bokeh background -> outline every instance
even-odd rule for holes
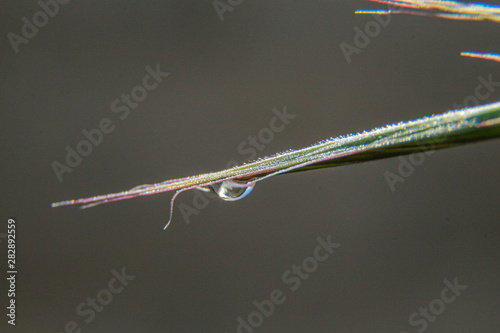
[[[161,231],[168,217],[171,194],[155,195],[79,211],[76,207],[51,209],[50,202],[121,191],[139,185],[223,169],[230,160],[244,161],[249,156],[238,153],[238,145],[268,126],[275,107],[297,116],[258,153],[263,156],[291,148],[301,148],[323,139],[449,110],[475,93],[479,75],[500,82],[498,63],[458,56],[464,50],[500,53],[498,42],[500,25],[489,22],[460,22],[420,17],[396,16],[348,64],[339,46],[342,42],[353,44],[356,26],[363,30],[374,17],[353,15],[358,8],[382,8],[366,1],[243,1],[220,19],[211,1],[70,1],[15,54],[7,33],[21,34],[22,16],[31,19],[40,8],[36,1],[2,1],[0,5],[2,40],[0,44],[1,176],[1,232],[6,233],[8,217],[17,218],[17,326],[7,325],[5,313],[0,326],[2,332],[64,332],[68,322],[74,321],[82,332],[237,332],[238,316],[246,319],[256,309],[252,302],[268,299],[273,289],[281,289],[287,298],[254,332],[417,332],[423,325],[411,326],[408,317],[440,296],[446,278],[468,286],[424,331],[428,332],[498,332],[500,325],[500,270],[499,139],[434,153],[392,192],[384,176],[385,171],[396,173],[401,160],[395,158],[353,166],[280,176],[258,184],[248,198],[235,202],[212,200],[186,223],[178,205],[193,206],[194,191],[181,194],[177,200],[172,224],[165,232]],[[60,183],[51,166],[54,160],[64,163],[66,146],[74,147],[83,139],[82,130],[96,128],[102,118],[111,118],[116,128]],[[148,65],[171,73],[124,121],[111,111],[109,104],[141,83]],[[292,293],[282,279],[282,274],[314,253],[317,237],[328,237],[342,245]],[[114,269],[136,277],[88,324],[76,311],[78,305],[107,288]],[[6,280],[1,281],[2,308],[7,305]],[[6,271],[6,240],[1,238],[2,266]],[[500,100],[499,86],[484,103]]]

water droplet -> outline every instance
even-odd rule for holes
[[[211,190],[215,193],[222,199],[228,201],[233,201],[241,199],[248,195],[252,190],[256,182],[250,183],[241,182],[233,180],[227,180],[220,183],[214,184],[209,186]]]

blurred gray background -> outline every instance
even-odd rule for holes
[[[210,1],[86,1],[60,5],[59,12],[15,53],[7,33],[22,34],[23,16],[30,21],[41,8],[35,1],[2,1],[0,5],[2,40],[0,44],[1,134],[1,233],[5,233],[9,216],[17,220],[17,325],[11,328],[3,312],[0,331],[38,332],[116,332],[238,332],[238,316],[247,321],[256,308],[253,302],[267,300],[274,289],[280,289],[286,298],[253,332],[499,332],[500,258],[499,189],[500,139],[433,153],[391,192],[383,173],[397,173],[401,161],[396,158],[347,167],[279,176],[258,184],[248,197],[235,203],[212,199],[186,222],[178,207],[193,207],[194,191],[181,194],[177,200],[172,224],[166,232],[161,231],[169,215],[170,194],[155,195],[82,210],[72,207],[51,209],[50,202],[121,191],[139,185],[223,169],[231,159],[242,163],[250,156],[238,153],[238,146],[270,125],[274,108],[297,115],[258,152],[259,157],[292,148],[302,148],[319,140],[449,110],[474,94],[482,76],[500,82],[499,63],[459,57],[464,50],[500,53],[498,42],[500,25],[489,22],[460,22],[421,17],[395,16],[348,64],[339,45],[343,42],[353,45],[356,26],[363,30],[374,17],[353,15],[357,8],[385,8],[365,1],[244,1],[223,14],[222,22]],[[81,131],[95,129],[103,118],[109,118],[116,128],[60,182],[52,167],[53,160],[65,164],[66,146],[74,148],[85,138]],[[123,120],[109,108],[113,101],[142,83],[146,66],[172,73]],[[318,237],[342,244],[293,292],[282,275],[314,253]],[[106,297],[114,271],[123,271],[134,279],[92,318],[78,314],[76,309],[90,297]],[[419,325],[408,322],[419,308],[439,305],[445,279],[452,281],[468,287],[432,321],[418,314]],[[7,305],[7,282],[1,279],[2,308]],[[500,100],[499,86],[485,99],[484,103]],[[6,240],[0,242],[5,273]]]

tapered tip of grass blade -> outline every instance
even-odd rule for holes
[[[391,10],[357,10],[356,9],[355,14],[362,14],[383,15],[388,15],[392,13]]]
[[[461,56],[475,58],[483,59],[487,60],[491,60],[495,61],[500,62],[500,54],[489,53],[485,53],[473,52],[468,51],[466,52],[461,52]]]

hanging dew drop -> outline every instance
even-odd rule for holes
[[[255,182],[249,183],[240,182],[233,180],[227,180],[220,183],[209,185],[209,188],[215,193],[222,199],[226,201],[235,201],[243,198],[249,194],[255,186]]]

